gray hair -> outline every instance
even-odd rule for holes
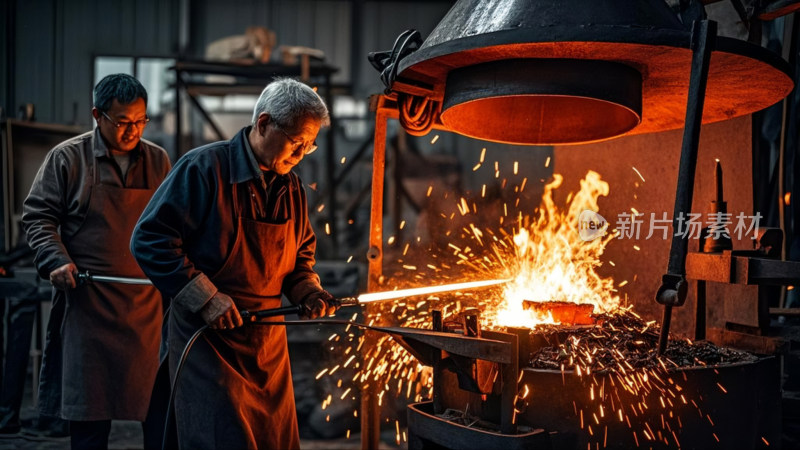
[[[312,88],[298,81],[288,78],[278,78],[265,87],[255,105],[251,124],[255,125],[259,116],[263,113],[268,114],[280,126],[292,131],[302,119],[311,118],[319,121],[323,127],[330,124],[329,111],[322,98]]]

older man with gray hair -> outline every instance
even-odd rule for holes
[[[278,79],[265,87],[254,109],[252,122],[229,141],[217,142],[192,150],[180,159],[144,211],[134,231],[131,244],[132,252],[146,274],[166,297],[172,298],[168,330],[170,371],[173,375],[183,349],[192,334],[206,324],[210,327],[191,348],[176,384],[175,415],[180,448],[299,448],[299,439],[285,329],[280,326],[244,326],[239,310],[258,310],[279,307],[282,293],[294,304],[304,305],[304,318],[315,318],[336,312],[335,299],[320,286],[319,277],[314,271],[316,239],[308,218],[307,198],[301,181],[291,169],[316,148],[315,140],[320,128],[329,124],[328,109],[315,91],[294,79]]]

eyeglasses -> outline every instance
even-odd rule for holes
[[[292,138],[277,122],[273,121],[275,128],[282,132],[288,141],[295,147],[295,151],[299,150],[302,151],[304,155],[308,155],[312,153],[317,150],[317,146],[316,141],[308,142],[302,142]]]
[[[125,121],[119,122],[115,121],[105,112],[100,112],[115,128],[127,130],[129,127],[133,126],[140,130],[144,128],[150,120],[147,116],[143,119],[138,121]]]

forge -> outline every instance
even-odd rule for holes
[[[445,351],[408,336],[396,338],[425,364],[433,367],[433,400],[409,405],[409,448],[415,448],[620,448],[730,448],[753,447],[779,441],[780,428],[777,413],[780,403],[776,358],[759,358],[748,353],[717,347],[710,343],[674,342],[662,359],[653,350],[658,340],[658,326],[645,322],[628,311],[620,314],[595,316],[595,326],[544,325],[536,329],[508,328],[503,331],[480,330],[478,341],[464,341],[458,352]],[[484,342],[504,342],[503,352],[491,354],[481,347]],[[742,423],[742,410],[754,412],[758,420]],[[466,316],[462,316],[464,332],[468,332]]]
[[[759,230],[754,251],[734,251],[717,237],[707,239],[699,252],[690,251],[688,235],[679,233],[678,218],[691,214],[701,125],[751,114],[784,98],[793,86],[785,61],[765,49],[737,39],[719,36],[714,22],[698,18],[682,22],[663,1],[532,2],[460,0],[424,42],[411,31],[400,35],[393,51],[370,54],[387,90],[373,101],[376,118],[369,267],[371,290],[383,284],[383,196],[387,119],[397,119],[408,134],[419,136],[438,129],[494,142],[524,145],[573,145],[682,128],[668,260],[659,286],[650,293],[664,313],[660,321],[644,321],[617,292],[621,281],[596,274],[605,245],[621,231],[602,230],[596,238],[581,239],[580,213],[598,213],[597,199],[608,194],[608,185],[588,166],[580,190],[563,210],[557,209],[551,193],[563,182],[557,174],[545,184],[542,206],[530,216],[513,218],[514,231],[506,235],[464,226],[464,231],[493,257],[483,260],[460,242],[450,244],[465,272],[489,272],[488,278],[513,278],[501,291],[458,303],[453,309],[436,310],[404,323],[416,329],[392,335],[420,365],[432,368],[428,399],[408,406],[409,448],[754,448],[780,444],[780,343],[767,337],[766,293],[758,298],[759,323],[745,338],[726,328],[715,335],[717,346],[706,340],[705,281],[753,285],[787,285],[800,281],[800,268],[769,251],[779,239],[768,230]],[[695,341],[669,336],[673,309],[685,303],[690,286],[697,293]],[[369,384],[362,405],[362,444],[367,448],[376,446],[374,386]],[[724,347],[732,341],[762,357]],[[725,212],[720,188],[712,211]],[[440,334],[450,335],[445,349]],[[459,210],[471,210],[467,200]]]
[[[438,297],[411,297],[371,312],[372,320],[394,315],[403,324],[388,334],[407,351],[379,352],[392,344],[384,335],[364,347],[366,367],[356,378],[367,383],[393,384],[381,375],[389,372],[401,379],[402,391],[415,402],[408,407],[408,440],[410,448],[690,448],[759,446],[780,441],[780,383],[778,359],[673,336],[662,355],[658,352],[661,324],[641,318],[619,294],[619,280],[597,274],[601,255],[616,233],[585,242],[578,231],[580,212],[595,206],[610,190],[599,174],[589,171],[568,204],[558,205],[553,196],[561,181],[558,175],[546,186],[538,213],[520,221],[513,234],[462,227],[472,238],[462,242],[453,237],[447,246],[449,259],[440,254],[430,260],[442,268],[451,265],[466,273],[481,267],[487,278],[512,278],[505,284],[458,296],[455,302]],[[743,412],[757,419],[741,425]],[[385,400],[388,391],[381,389],[378,396]],[[488,264],[484,255],[493,255]]]

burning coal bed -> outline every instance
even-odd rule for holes
[[[519,430],[544,430],[554,449],[647,448],[757,448],[779,440],[774,431],[780,406],[779,370],[775,358],[760,358],[703,341],[671,340],[664,355],[657,354],[660,325],[644,320],[632,311],[633,303],[621,289],[630,282],[599,275],[597,268],[614,262],[601,260],[605,247],[619,236],[618,230],[604,230],[603,236],[587,241],[580,236],[579,218],[583,211],[599,211],[598,198],[609,194],[609,186],[596,172],[588,171],[577,192],[567,195],[564,207],[557,205],[552,195],[564,179],[556,173],[543,187],[541,206],[530,216],[514,210],[528,178],[512,188],[517,200],[502,204],[500,216],[461,196],[450,215],[442,213],[436,229],[447,243],[419,239],[397,244],[392,235],[386,243],[398,251],[396,263],[380,277],[383,286],[399,289],[464,281],[511,279],[493,291],[467,291],[448,296],[420,296],[388,303],[376,303],[365,311],[365,324],[433,329],[432,311],[440,310],[445,332],[452,323],[456,332],[468,309],[479,311],[479,330],[510,331],[529,340],[520,341],[521,363],[513,408],[514,423]],[[497,392],[487,396],[459,389],[455,374],[443,370],[440,392],[434,392],[432,368],[424,365],[386,334],[369,341],[349,328],[330,336],[332,352],[345,349],[332,367],[323,369],[314,379],[326,378],[333,388],[321,405],[324,411],[339,399],[343,413],[357,418],[357,393],[373,389],[379,408],[394,398],[423,403],[441,397],[443,414],[436,419],[456,425],[460,431],[484,427],[497,436],[501,414]],[[396,443],[406,442],[406,433],[395,417]],[[478,220],[498,216],[495,227]],[[441,435],[451,435],[451,430],[441,429]],[[501,172],[495,161],[495,176]],[[325,421],[337,422],[328,414]]]
[[[718,346],[706,341],[693,342],[687,339],[670,340],[666,352],[659,356],[657,350],[660,328],[656,322],[644,320],[629,309],[621,308],[612,312],[595,314],[580,305],[557,302],[546,302],[535,307],[547,307],[560,324],[539,324],[529,332],[529,346],[522,345],[520,351],[528,351],[530,365],[521,367],[518,399],[515,404],[516,423],[553,432],[555,448],[735,448],[736,442],[752,442],[762,446],[769,443],[757,426],[741,428],[741,414],[768,396],[762,389],[753,387],[763,372],[763,364],[752,354]]]
[[[621,310],[616,314],[605,313],[591,316],[595,325],[566,326],[546,324],[538,325],[531,335],[531,348],[537,348],[530,354],[530,367],[542,369],[573,370],[589,373],[608,372],[623,372],[638,369],[662,369],[695,367],[753,361],[756,357],[748,353],[717,346],[707,341],[671,340],[664,354],[659,358],[656,351],[659,334],[658,323],[647,322],[629,310]]]

